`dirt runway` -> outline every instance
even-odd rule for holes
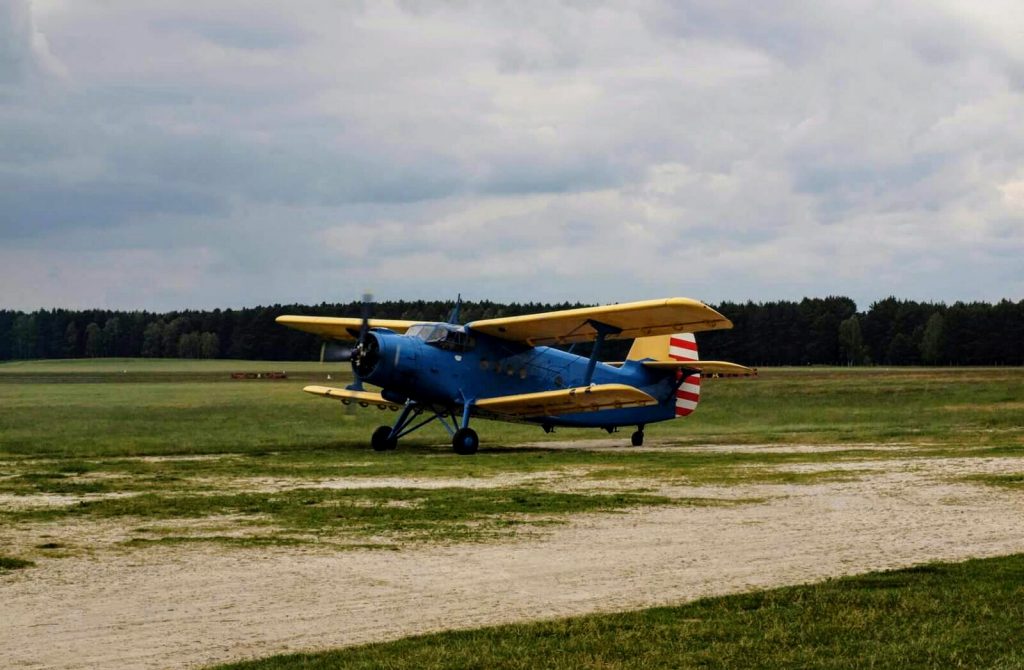
[[[1024,496],[1017,491],[954,481],[957,476],[977,472],[1020,471],[1021,462],[1010,459],[907,460],[846,463],[852,470],[876,469],[855,481],[808,485],[761,485],[699,490],[673,489],[673,494],[761,498],[763,502],[727,506],[650,508],[623,514],[583,516],[538,538],[501,543],[415,548],[399,551],[360,550],[334,553],[313,549],[231,550],[215,546],[150,548],[46,561],[36,568],[0,576],[0,666],[7,668],[185,668],[291,651],[323,649],[438,630],[682,602],[697,597],[820,580],[826,577],[921,563],[1024,552]]]

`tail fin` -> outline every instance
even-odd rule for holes
[[[693,333],[679,333],[671,335],[636,338],[627,357],[629,360],[682,361],[699,361],[696,339]],[[677,417],[689,415],[696,409],[700,395],[700,375],[695,373],[684,376],[675,394],[675,412]]]

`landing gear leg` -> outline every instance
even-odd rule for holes
[[[480,443],[476,432],[468,428],[469,406],[467,405],[462,418],[462,428],[458,430],[459,422],[451,408],[423,405],[410,400],[405,405],[393,427],[381,426],[374,431],[371,437],[371,446],[376,451],[386,451],[395,449],[399,440],[437,419],[453,438],[453,449],[460,454],[475,454]],[[423,413],[429,414],[426,418],[420,418]],[[450,417],[451,425],[447,422]]]
[[[638,447],[643,445],[644,437],[643,427],[641,424],[631,436],[631,442],[632,446]]]

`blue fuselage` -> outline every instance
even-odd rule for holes
[[[534,347],[504,340],[446,324],[424,324],[412,328],[404,335],[381,329],[374,329],[370,335],[375,340],[374,357],[363,362],[362,379],[382,388],[385,397],[399,401],[406,398],[454,410],[480,399],[585,386],[588,358],[545,346]],[[524,421],[549,425],[608,428],[631,425],[642,425],[674,418],[677,381],[674,372],[653,370],[636,361],[627,361],[620,367],[597,362],[592,384],[625,384],[642,390],[658,400],[658,405],[549,416],[525,417]]]

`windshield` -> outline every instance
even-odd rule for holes
[[[415,324],[406,330],[405,334],[409,336],[416,337],[420,339],[426,339],[426,335],[434,328],[434,324]]]
[[[411,327],[406,331],[406,335],[419,338],[427,343],[445,350],[458,351],[466,351],[474,347],[475,339],[465,331],[463,327],[451,324],[429,323],[427,324],[417,324]]]

